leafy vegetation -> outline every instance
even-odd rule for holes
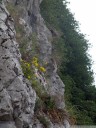
[[[43,127],[46,128],[51,128],[49,127],[50,123],[48,120],[49,119],[45,119],[47,118],[43,115],[38,115],[37,117],[39,120],[42,125],[43,123]]]
[[[38,97],[35,105],[35,116],[36,114],[38,119],[38,117],[42,118],[40,120],[43,118],[44,119],[45,118],[44,115],[48,115],[47,116],[51,121],[51,122],[55,123],[59,123],[57,122],[62,123],[63,123],[64,119],[69,117],[68,116],[68,115],[65,110],[57,109],[55,102],[53,97],[51,97],[47,94],[42,94],[44,95],[39,96],[39,99]],[[45,120],[43,120],[44,122],[45,124]],[[41,115],[42,112],[42,117]]]
[[[91,85],[93,84],[93,73],[91,69],[91,60],[89,55],[88,54],[88,50],[89,44],[87,39],[86,41],[85,35],[80,32],[78,22],[75,20],[73,15],[67,7],[67,2],[64,0],[48,0],[44,0],[41,4],[41,13],[45,20],[47,25],[50,30],[50,25],[52,28],[54,32],[55,28],[58,32],[62,33],[60,38],[56,39],[53,40],[53,53],[55,56],[57,62],[60,66],[59,67],[58,73],[59,73],[66,86],[65,87],[65,91],[66,105],[67,109],[70,114],[71,120],[77,124],[85,125],[90,124],[90,125],[95,124],[96,124],[96,90],[95,86]],[[64,5],[63,2],[63,1],[64,1]]]

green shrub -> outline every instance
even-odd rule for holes
[[[38,97],[36,100],[34,111],[35,111],[35,116],[37,114],[38,115],[39,110],[41,113],[44,107],[44,104],[42,100]]]
[[[21,64],[23,72],[25,77],[30,80],[33,79],[34,75],[31,65],[29,62],[22,60],[21,59]]]
[[[48,110],[54,110],[52,109],[56,108],[55,101],[51,98],[53,97],[48,96],[45,98],[44,105],[45,103],[45,108]]]

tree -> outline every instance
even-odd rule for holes
[[[44,0],[41,4],[41,11],[42,15],[44,18],[48,27],[50,26],[54,29],[55,29],[60,33],[62,33],[60,38],[57,40],[54,39],[52,43],[54,48],[53,52],[55,53],[55,58],[58,54],[58,57],[60,57],[59,61],[60,66],[58,72],[66,86],[65,87],[65,95],[67,107],[68,109],[69,107],[68,105],[70,104],[70,109],[74,107],[74,111],[71,116],[76,117],[77,119],[77,124],[96,124],[96,89],[93,85],[92,87],[93,79],[93,73],[91,69],[91,60],[87,52],[89,46],[88,41],[87,39],[86,41],[85,35],[81,33],[79,29],[79,25],[77,21],[75,20],[73,15],[67,7],[68,2],[67,4],[66,0],[65,1],[63,5],[63,0]]]

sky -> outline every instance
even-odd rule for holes
[[[90,40],[89,41],[90,44],[91,42],[91,47],[88,52],[91,56],[91,58],[93,62],[92,68],[94,73],[95,85],[96,87],[96,0],[68,0],[67,1],[71,3],[69,4],[68,5],[68,9],[69,7],[72,13],[73,13],[76,20],[79,21],[80,26],[79,24],[80,29],[83,34],[86,34],[86,39]]]

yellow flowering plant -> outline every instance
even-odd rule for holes
[[[21,64],[23,72],[25,77],[30,80],[31,78],[32,80],[33,75],[33,71],[31,67],[31,64],[28,62],[24,60],[21,60]]]
[[[42,66],[40,65],[37,57],[33,57],[32,62],[28,62],[26,61],[21,59],[21,64],[24,75],[27,79],[31,80],[35,80],[36,77],[34,73],[34,67],[33,69],[32,64],[37,70],[38,68],[38,71],[45,73],[46,71],[46,69]]]
[[[46,69],[45,68],[41,66],[39,69],[40,71],[44,73],[45,71],[46,73]]]
[[[44,73],[45,71],[46,73],[46,69],[42,66],[41,67],[38,61],[38,58],[37,57],[33,57],[32,62],[33,65],[40,71]]]

